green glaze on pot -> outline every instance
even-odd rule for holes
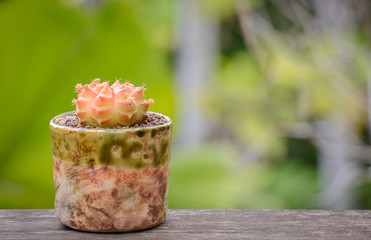
[[[90,129],[65,127],[55,124],[57,119],[73,113],[69,112],[56,117],[50,122],[53,151],[53,155],[59,159],[72,162],[76,164],[80,164],[97,167],[110,167],[118,169],[130,169],[153,168],[167,164],[169,160],[172,124],[169,118],[166,124],[158,126],[143,128],[121,129]]]
[[[172,123],[166,115],[167,123],[157,126],[143,128],[121,129],[93,129],[65,127],[56,124],[57,119],[74,113],[70,112],[57,116],[51,120],[50,125],[53,152],[55,195],[55,211],[57,216],[63,224],[75,229],[96,232],[119,232],[141,230],[156,226],[164,221],[167,210],[168,176],[170,155]]]

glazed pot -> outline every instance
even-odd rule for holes
[[[167,199],[172,123],[168,117],[164,116],[168,122],[164,124],[150,127],[122,129],[93,129],[66,127],[56,124],[59,118],[72,114],[74,112],[68,112],[55,117],[51,120],[50,125],[53,154],[55,195],[55,212],[57,216],[64,225],[79,230],[95,232],[120,232],[140,230],[150,228],[158,225],[164,221],[167,210]]]

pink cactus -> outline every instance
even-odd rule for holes
[[[111,87],[108,82],[100,83],[100,79],[95,79],[91,84],[85,85],[77,84],[76,88],[78,92],[78,100],[74,99],[73,102],[76,106],[77,115],[79,118],[82,125],[102,127],[129,126],[141,122],[147,118],[147,114],[146,114],[148,107],[155,102],[151,99],[146,101],[143,93],[144,87],[139,87],[135,88],[133,84],[127,83],[122,84],[117,80]]]

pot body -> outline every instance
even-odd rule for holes
[[[152,127],[127,129],[91,129],[66,127],[55,124],[56,120],[73,112],[62,114],[52,119],[50,125],[53,153],[55,196],[55,211],[57,216],[64,225],[79,230],[97,232],[120,232],[140,230],[153,227],[163,222],[167,211],[167,199],[172,123],[170,119],[166,117],[168,122],[164,124]]]

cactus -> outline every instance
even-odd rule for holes
[[[100,83],[100,79],[95,79],[91,84],[85,85],[77,84],[76,89],[78,92],[78,100],[74,99],[73,102],[76,107],[76,112],[81,125],[88,126],[104,127],[105,128],[120,126],[129,126],[144,121],[147,117],[147,108],[155,102],[151,99],[146,101],[143,93],[144,89],[143,87],[134,87],[134,85],[127,82],[122,84],[117,80],[111,87],[108,82]]]

